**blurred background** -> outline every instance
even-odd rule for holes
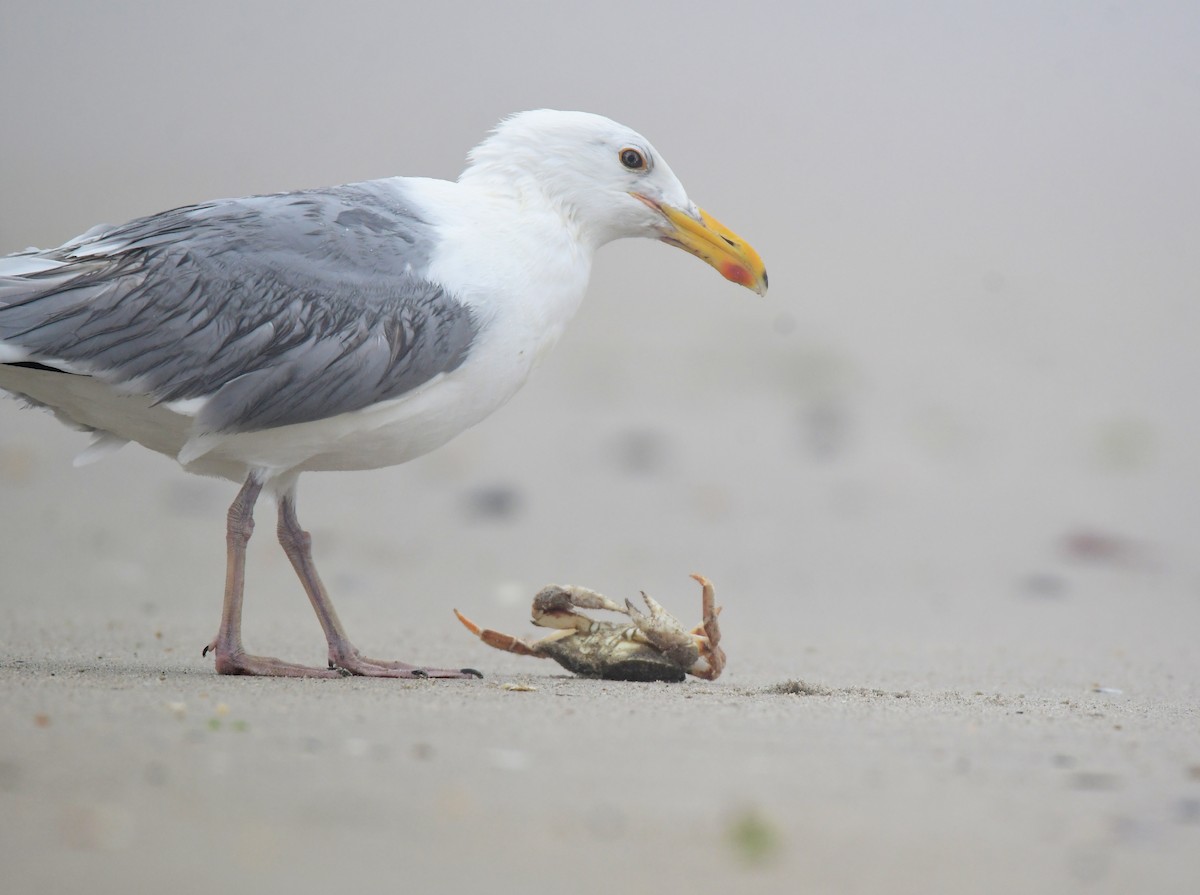
[[[311,3],[5,3],[1,38],[0,251],[52,246],[90,227],[209,198],[294,189],[406,173],[454,179],[468,150],[504,114],[536,106],[595,110],[643,131],[668,158],[696,201],[753,243],[767,261],[773,290],[761,301],[684,254],[647,241],[616,243],[600,255],[588,302],[557,350],[508,408],[440,452],[399,470],[306,477],[301,506],[324,565],[346,590],[443,593],[482,615],[515,610],[545,581],[574,581],[622,596],[643,588],[690,605],[690,570],[709,574],[730,606],[729,638],[794,630],[801,644],[835,636],[888,640],[899,625],[921,641],[992,640],[1007,619],[1023,637],[1117,640],[1144,625],[1164,649],[1189,646],[1200,603],[1200,417],[1194,406],[1200,371],[1200,115],[1200,12],[1194,4],[660,3],[642,5]],[[160,603],[216,614],[227,484],[182,477],[168,461],[135,448],[84,470],[66,462],[87,440],[8,400],[0,404],[0,541],[12,590],[92,588],[126,594],[187,590]],[[47,550],[47,531],[75,557],[49,566],[24,559]],[[409,612],[444,611],[441,600],[418,600],[382,622],[410,628]],[[293,609],[290,580],[268,577]],[[176,580],[180,562],[196,564],[185,588]]]
[[[171,461],[133,446],[91,467],[70,466],[88,439],[13,401],[0,399],[0,652],[9,686],[0,761],[0,813],[27,818],[9,848],[27,880],[127,881],[132,852],[174,891],[286,869],[311,885],[331,842],[367,876],[400,854],[490,883],[493,867],[586,866],[606,842],[663,885],[687,867],[711,886],[727,846],[787,843],[763,891],[939,891],[1081,890],[1194,891],[1199,764],[1193,719],[1200,694],[1200,413],[1200,6],[1190,2],[776,3],[29,2],[0,0],[0,252],[55,245],[89,228],[195,201],[405,174],[455,178],[469,151],[504,114],[537,106],[594,110],[641,130],[666,157],[695,201],[752,243],[768,263],[772,292],[761,300],[682,252],[646,240],[612,244],[599,255],[588,300],[561,343],[508,408],[432,455],[397,469],[304,477],[299,508],[344,623],[364,652],[488,668],[489,682],[442,691],[219,680],[198,653],[218,625],[230,483],[184,476]],[[693,570],[716,582],[730,666],[714,687],[606,690],[542,677],[543,694],[500,694],[496,680],[559,670],[486,650],[457,627],[451,605],[486,625],[524,634],[530,597],[546,582],[586,584],[620,600],[644,588],[687,621],[700,611]],[[245,641],[254,650],[312,663],[325,647],[262,508],[251,552]],[[833,689],[827,699],[780,703],[771,686],[800,678]],[[224,702],[250,733],[219,734]],[[462,862],[452,832],[468,833],[476,864]],[[611,891],[612,879],[585,877],[579,891]]]

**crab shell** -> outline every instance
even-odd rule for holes
[[[653,646],[630,638],[630,626],[606,622],[594,622],[595,630],[558,640],[548,639],[531,643],[532,653],[550,658],[574,674],[601,679],[644,682],[658,681],[681,682],[686,678],[686,670],[699,660],[699,650],[694,644],[684,643],[674,649],[671,655],[664,654]]]

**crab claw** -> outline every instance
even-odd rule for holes
[[[590,589],[576,586],[549,585],[541,590],[534,598],[531,614],[533,623],[537,626],[586,632],[594,626],[596,622],[576,609],[599,609],[618,612],[625,612],[621,607],[601,594]]]
[[[544,657],[543,655],[535,651],[526,643],[520,639],[491,629],[482,629],[475,623],[454,608],[454,613],[461,623],[472,633],[479,637],[484,643],[495,648],[520,655]]]

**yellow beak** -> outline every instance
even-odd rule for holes
[[[729,280],[765,296],[769,280],[760,255],[750,245],[701,209],[699,222],[679,209],[659,203],[638,193],[631,193],[634,197],[661,213],[672,226],[672,230],[660,238],[664,242],[679,247],[702,259]]]

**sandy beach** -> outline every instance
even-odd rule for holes
[[[196,200],[403,173],[455,177],[467,149],[505,112],[535,106],[589,107],[645,131],[699,202],[756,245],[770,269],[772,292],[760,301],[684,254],[653,243],[612,245],[599,256],[588,301],[559,346],[507,408],[441,450],[399,469],[306,476],[298,497],[322,572],[350,634],[368,655],[482,669],[481,682],[223,679],[200,654],[219,622],[229,483],[186,476],[169,460],[131,446],[95,465],[72,467],[87,438],[12,400],[0,400],[0,868],[11,893],[422,891],[933,893],[1194,893],[1200,885],[1200,499],[1195,161],[1200,137],[1189,102],[1200,85],[1194,12],[973,12],[746,8],[740,25],[757,40],[730,45],[729,22],[668,3],[640,15],[636,40],[608,16],[475,9],[464,37],[394,43],[400,31],[440,34],[464,11],[327,10],[319,4],[143,14],[130,7],[50,14],[18,2],[0,39],[0,120],[20,121],[0,147],[0,253],[58,243],[88,227]],[[621,601],[645,590],[690,625],[701,611],[693,571],[715,582],[729,666],[716,682],[641,684],[580,680],[552,663],[493,651],[461,629],[452,607],[489,627],[530,637],[529,600],[547,582],[587,585]],[[320,663],[324,639],[273,533],[273,506],[264,500],[250,554],[244,636],[251,651]],[[647,65],[640,55],[671,30],[723,73],[698,91],[695,65]],[[137,82],[139,103],[65,103],[64,90]],[[461,52],[474,67],[435,78]],[[295,48],[328,46],[320,64]]]

